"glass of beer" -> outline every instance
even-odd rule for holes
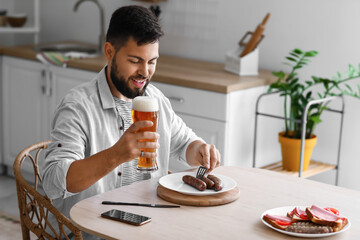
[[[143,132],[147,131],[156,132],[158,123],[159,111],[159,107],[157,99],[152,97],[144,96],[139,96],[133,99],[132,114],[132,118],[134,123],[138,121],[148,120],[153,122],[153,125],[150,127],[142,128],[138,130]],[[156,158],[148,158],[139,156],[137,170],[144,173],[156,171],[158,168]],[[157,149],[140,149],[141,151],[146,152],[155,152]],[[151,139],[143,139],[142,141],[155,141],[157,140]]]

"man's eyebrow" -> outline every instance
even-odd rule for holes
[[[145,60],[140,57],[133,55],[128,55],[128,57],[130,57],[135,58],[139,60],[143,61]],[[159,58],[157,55],[156,57],[155,57],[149,60],[151,61],[155,60]]]

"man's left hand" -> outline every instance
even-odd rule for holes
[[[192,166],[196,166],[201,165],[207,168],[208,168],[208,173],[220,165],[221,160],[221,156],[220,153],[216,147],[212,144],[207,144],[201,141],[194,141],[188,146],[186,154],[187,160],[188,163]]]

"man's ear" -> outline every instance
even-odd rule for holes
[[[115,49],[111,43],[109,42],[105,42],[104,47],[104,53],[106,58],[108,62],[111,62],[113,58],[115,55]]]

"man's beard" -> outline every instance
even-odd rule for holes
[[[129,80],[127,82],[123,76],[118,77],[117,74],[118,73],[115,59],[113,59],[111,68],[110,73],[111,80],[118,91],[124,96],[130,99],[132,99],[138,96],[142,96],[145,91],[147,86],[148,86],[149,82],[150,81],[146,82],[142,89],[136,88],[133,91],[130,87],[128,82],[132,80]],[[145,78],[142,76],[139,75],[130,77],[130,78],[140,79]]]

